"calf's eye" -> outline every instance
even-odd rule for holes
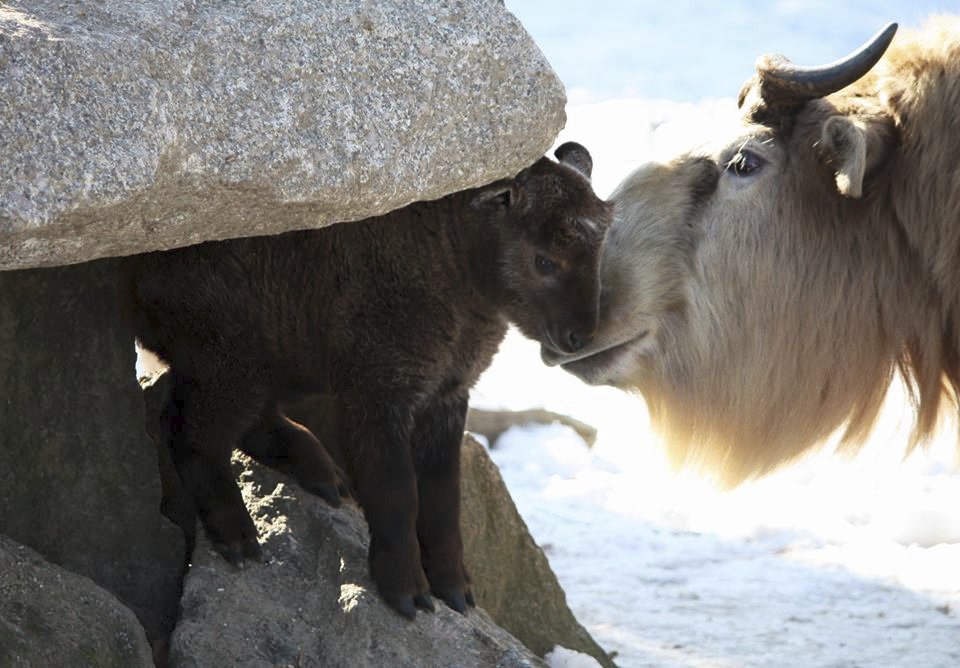
[[[764,164],[764,160],[754,153],[740,149],[728,162],[725,167],[726,171],[740,177],[745,177],[756,173],[761,169]]]
[[[539,254],[535,258],[535,266],[540,272],[545,274],[552,273],[557,270],[557,264],[551,260]]]

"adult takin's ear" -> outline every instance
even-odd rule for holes
[[[500,181],[478,190],[470,200],[469,204],[471,208],[493,212],[498,211],[505,211],[515,204],[518,198],[518,189],[515,183]]]
[[[572,167],[589,179],[591,178],[593,162],[590,154],[586,148],[580,144],[575,142],[566,142],[557,148],[554,153],[555,156],[560,163],[565,164]]]
[[[868,122],[843,115],[836,115],[826,119],[821,131],[821,149],[828,162],[835,169],[835,178],[838,192],[846,197],[857,198],[862,196],[865,177],[885,156],[889,137],[882,124],[877,122]]]
[[[838,191],[844,196],[858,198],[862,195],[862,188],[866,165],[866,155],[867,143],[863,126],[847,116],[831,116],[823,125],[821,137],[822,149],[836,170],[835,178]]]

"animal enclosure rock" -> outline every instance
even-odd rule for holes
[[[473,579],[473,589],[479,606],[483,607],[498,624],[518,638],[539,656],[543,656],[558,645],[593,656],[602,666],[613,668],[614,663],[573,615],[566,602],[566,596],[540,547],[535,543],[514,504],[496,466],[480,443],[469,434],[464,438],[462,454],[462,525],[466,566]]]
[[[38,0],[2,3],[0,15],[0,269],[54,265],[191,244],[206,240],[273,233],[359,219],[515,174],[545,152],[564,123],[564,89],[520,23],[497,0],[437,2],[347,0],[334,3],[272,0],[220,3],[179,0],[103,2]]]
[[[0,536],[0,665],[10,668],[28,668],[35,666],[152,667],[154,663],[143,629],[133,614],[109,593],[88,579],[49,563],[34,551],[4,536]]]
[[[117,260],[104,260],[71,267],[0,272],[0,532],[32,548],[52,562],[92,579],[136,612],[152,641],[160,639],[172,629],[184,560],[184,541],[181,532],[160,514],[161,493],[156,447],[145,431],[142,394],[134,377],[135,354],[131,335],[121,326],[116,302]]]
[[[322,666],[335,668],[447,666],[521,668],[545,665],[517,640],[495,625],[484,611],[472,608],[465,617],[440,604],[435,613],[422,613],[412,623],[387,606],[377,594],[367,568],[368,530],[361,511],[351,502],[335,510],[279,474],[236,455],[233,468],[239,475],[245,500],[256,523],[267,563],[236,569],[214,551],[203,531],[197,532],[197,546],[184,585],[181,617],[172,639],[170,661],[172,667],[235,666]]]

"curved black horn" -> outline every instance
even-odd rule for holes
[[[795,100],[807,100],[819,98],[840,90],[861,78],[878,62],[888,47],[898,27],[897,23],[890,23],[858,49],[846,57],[826,65],[812,67],[796,66],[781,55],[764,55],[757,60],[756,67],[761,83],[761,96],[769,103],[779,95]]]

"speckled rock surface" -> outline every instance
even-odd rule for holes
[[[362,218],[516,173],[545,152],[564,123],[562,86],[518,21],[497,0],[418,2],[414,0],[315,2],[311,0],[151,0],[79,1],[37,0],[0,3],[0,269],[62,264],[228,237],[271,233]]]
[[[134,614],[109,593],[86,578],[46,562],[39,554],[7,537],[0,535],[0,665],[9,668],[28,668],[42,666],[73,666],[131,668],[136,667],[152,667],[154,663],[146,637]]]

